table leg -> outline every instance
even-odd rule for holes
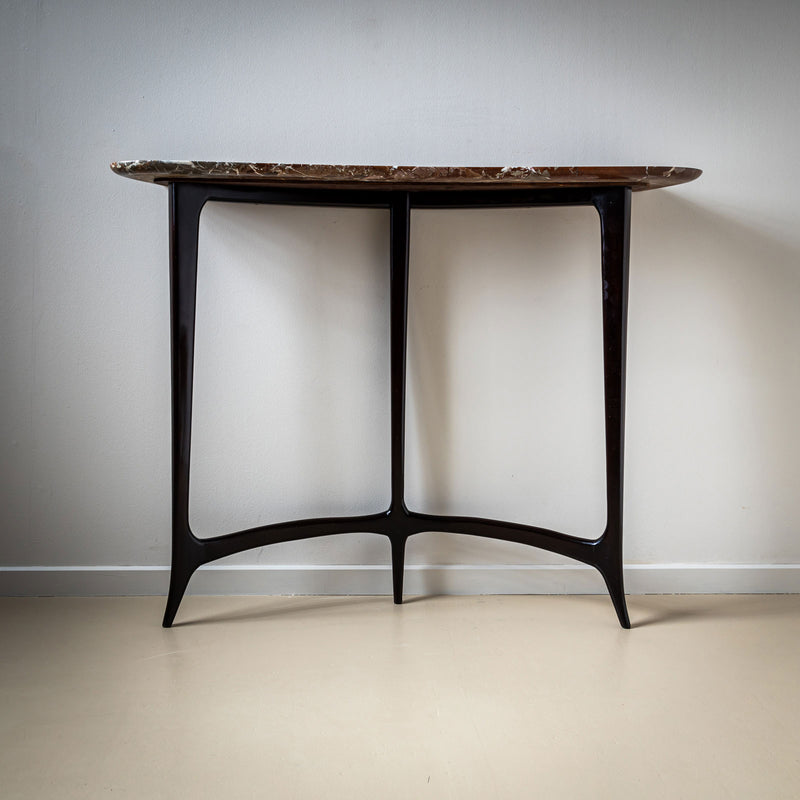
[[[191,532],[189,524],[189,478],[196,295],[199,218],[206,196],[204,192],[189,184],[170,184],[170,269],[171,323],[172,415],[172,564],[169,591],[163,622],[164,627],[171,626],[191,575],[203,561],[203,544]]]
[[[625,374],[631,190],[623,187],[614,187],[597,193],[594,203],[600,215],[602,240],[603,322],[605,426],[607,517],[606,529],[598,545],[595,565],[603,576],[622,628],[631,628],[624,594],[622,553],[624,451]]]
[[[408,193],[398,193],[393,196],[390,209],[390,333],[391,387],[391,500],[388,515],[392,523],[387,534],[390,539],[391,547],[394,603],[402,603],[405,546],[409,533],[406,529],[408,522],[408,510],[404,501],[405,447],[405,404],[406,382],[408,282],[409,268],[410,200]]]

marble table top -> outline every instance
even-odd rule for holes
[[[467,189],[611,186],[628,186],[635,191],[666,187],[688,182],[700,176],[702,171],[696,168],[656,166],[539,167],[525,166],[485,167],[323,165],[232,162],[135,160],[114,162],[110,165],[115,174],[139,180],[164,184],[178,182],[234,183],[267,186],[396,189],[420,190],[431,189]]]

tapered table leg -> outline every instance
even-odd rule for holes
[[[596,566],[603,576],[622,627],[630,628],[624,590],[622,554],[625,399],[626,345],[629,255],[631,189],[623,187],[614,187],[597,192],[595,204],[600,216],[602,240],[602,258],[604,378],[607,520],[605,531],[598,545]]]
[[[206,196],[203,188],[181,183],[172,183],[170,187],[170,272],[172,403],[172,563],[169,593],[163,623],[164,628],[171,626],[191,575],[202,562],[203,543],[192,534],[189,524],[189,481],[194,347],[199,219]]]
[[[392,523],[388,535],[391,541],[394,603],[402,604],[402,595],[405,545],[408,534],[405,528],[408,521],[408,511],[404,501],[405,447],[405,403],[406,381],[408,281],[409,267],[410,199],[408,193],[398,193],[393,196],[390,208],[390,322],[391,398],[391,500],[388,514]]]

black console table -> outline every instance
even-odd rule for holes
[[[124,161],[110,165],[121,176],[167,185],[169,189],[172,377],[172,570],[163,626],[171,626],[191,575],[200,565],[248,549],[281,542],[349,532],[371,532],[388,536],[391,545],[394,603],[402,603],[405,543],[409,536],[425,531],[454,532],[517,542],[567,556],[596,568],[603,576],[621,625],[630,628],[623,585],[622,553],[625,356],[631,192],[674,185],[696,179],[701,170],[676,167],[520,167],[489,168],[336,166],[182,161]],[[263,526],[205,539],[196,538],[189,526],[189,491],[194,342],[199,218],[206,201],[273,204],[385,208],[390,212],[391,501],[388,509],[369,515],[299,520]],[[607,518],[604,532],[594,541],[534,526],[479,518],[422,514],[409,509],[404,502],[404,459],[407,321],[410,212],[411,208],[483,208],[593,205],[599,213],[602,239],[601,281],[603,333]]]

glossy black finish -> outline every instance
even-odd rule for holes
[[[181,182],[170,184],[172,391],[172,520],[172,567],[169,593],[163,623],[166,628],[172,624],[190,577],[200,565],[251,548],[282,542],[348,532],[373,532],[390,538],[394,602],[402,603],[405,543],[410,535],[426,531],[454,532],[522,543],[573,558],[598,569],[606,584],[622,627],[630,627],[625,601],[622,567],[622,542],[625,358],[631,189],[626,187],[513,189],[485,192],[472,190],[414,191],[388,190],[282,189]],[[390,209],[391,287],[390,309],[391,407],[391,500],[389,509],[372,515],[301,520],[275,524],[205,539],[195,537],[188,522],[194,342],[199,218],[203,205],[208,201],[386,208]],[[539,527],[479,518],[429,515],[409,511],[404,502],[405,453],[405,403],[410,212],[411,208],[522,207],[594,204],[600,216],[602,239],[602,284],[607,507],[606,528],[597,540],[586,540]]]

